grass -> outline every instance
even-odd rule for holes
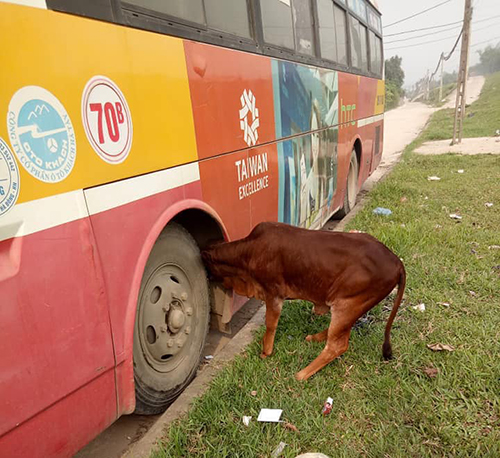
[[[479,99],[466,108],[463,130],[463,135],[465,138],[472,137],[486,137],[495,135],[496,130],[500,129],[500,72],[488,76]],[[454,119],[454,109],[444,109],[433,114],[429,126],[420,138],[424,141],[441,140],[452,138],[453,125]]]
[[[500,244],[500,219],[498,189],[500,177],[500,156],[417,156],[410,151],[423,140],[419,139],[407,148],[402,161],[388,178],[376,187],[363,209],[346,228],[366,231],[380,239],[403,259],[407,270],[407,286],[403,303],[392,330],[394,360],[385,363],[380,356],[383,332],[393,298],[389,298],[370,312],[365,320],[353,330],[348,351],[306,382],[297,382],[293,375],[314,359],[323,348],[322,344],[305,342],[305,336],[327,327],[328,317],[314,317],[309,303],[294,301],[285,304],[276,337],[275,354],[264,361],[259,358],[262,328],[246,352],[220,372],[205,395],[195,401],[188,415],[173,424],[166,433],[163,444],[153,452],[153,457],[268,457],[281,441],[288,444],[281,457],[294,457],[300,453],[316,451],[335,457],[496,457],[500,456],[500,267],[500,249],[488,248]],[[259,424],[256,419],[262,407],[283,409],[282,419],[296,427],[299,433],[280,424]],[[456,349],[452,352],[432,352],[426,345],[435,343],[449,344]],[[333,397],[333,411],[324,418],[320,411],[327,396]],[[377,216],[371,211],[378,206],[390,208],[394,213],[389,217]],[[253,416],[248,428],[242,424],[242,415]],[[464,218],[459,223],[448,216],[456,212]],[[427,305],[424,313],[411,307],[420,303]],[[435,129],[435,117],[422,136]],[[441,181],[429,182],[428,175],[441,176]],[[493,99],[491,79],[486,94]],[[438,370],[434,378],[426,374],[430,369]],[[490,208],[485,205],[486,201],[495,204]]]

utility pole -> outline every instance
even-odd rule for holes
[[[427,72],[425,82],[425,95],[424,97],[427,102],[429,99],[429,89],[430,79],[429,75],[430,71],[428,69]]]
[[[443,76],[444,58],[444,53],[442,53],[441,58],[441,68],[440,83],[439,96],[438,103],[441,103],[443,96]]]
[[[465,115],[466,95],[466,87],[468,75],[469,48],[470,40],[470,29],[472,14],[471,0],[465,0],[465,4],[462,39],[461,50],[460,64],[457,85],[457,91],[454,123],[452,144],[461,143],[462,137],[463,120]]]

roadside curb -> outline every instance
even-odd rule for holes
[[[187,413],[194,399],[203,395],[208,389],[210,383],[223,367],[234,359],[234,357],[242,352],[253,340],[255,331],[264,323],[265,307],[261,307],[248,322],[227,344],[195,378],[187,388],[139,441],[129,447],[129,448],[122,456],[122,458],[149,458],[154,448],[158,446],[164,434],[165,430],[171,423]]]

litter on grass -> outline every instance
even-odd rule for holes
[[[435,378],[438,374],[438,369],[433,367],[427,367],[422,371],[430,378]]]
[[[253,396],[256,396],[257,395],[257,391],[255,390],[254,390],[249,393]]]
[[[500,249],[500,245],[491,245],[487,247],[489,248],[488,249],[492,250],[496,249]]]
[[[452,345],[437,343],[433,344],[428,344],[427,347],[428,348],[433,351],[447,351],[451,352],[455,350],[455,349]]]
[[[494,204],[490,202],[486,202],[485,205],[487,208],[491,208],[493,205]]]
[[[299,431],[297,427],[294,424],[287,422],[283,424],[286,430],[287,429],[293,431],[297,433],[299,433]]]
[[[441,179],[440,177],[436,176],[428,176],[427,179],[429,181],[440,181]]]
[[[282,414],[282,409],[267,409],[265,408],[260,411],[257,421],[262,422],[280,422],[280,418]]]
[[[207,355],[203,358],[205,358],[205,360],[211,360],[215,357],[212,355]]]
[[[251,419],[252,419],[252,416],[243,416],[242,420],[244,425],[248,427]]]
[[[373,212],[374,214],[387,216],[392,214],[392,211],[389,209],[381,207],[378,207],[373,210]]]
[[[332,409],[333,399],[330,397],[328,397],[324,404],[322,411],[323,416],[325,416],[331,413]]]
[[[450,303],[446,302],[437,302],[437,305],[440,305],[446,307],[450,307]]]
[[[426,310],[426,307],[424,303],[421,303],[412,307],[413,309],[418,311],[423,312]]]
[[[462,174],[464,173],[464,170],[463,169],[459,169],[458,171],[457,169],[457,173]]]
[[[283,451],[287,445],[286,443],[282,442],[280,442],[278,446],[276,448],[272,453],[272,458],[275,458],[279,456]]]
[[[463,217],[457,214],[453,213],[448,216],[451,218],[457,220],[461,220],[462,218]]]
[[[299,455],[298,456],[294,458],[329,458],[328,456],[321,453],[307,453]]]

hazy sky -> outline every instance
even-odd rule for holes
[[[460,31],[460,24],[436,29],[395,36],[386,36],[395,33],[437,25],[446,24],[463,20],[465,0],[453,0],[428,12],[399,24],[387,27],[389,24],[443,2],[445,0],[378,0],[378,5],[383,15],[385,59],[398,54],[403,58],[402,66],[405,72],[405,87],[412,84],[425,75],[428,68],[433,73],[442,52],[449,53]],[[470,63],[475,64],[479,60],[477,51],[485,47],[489,44],[495,45],[500,42],[500,0],[472,0],[473,10]],[[445,63],[444,70],[448,72],[458,69],[460,50],[460,43],[452,58]],[[402,48],[406,46],[431,41],[435,42],[412,47]],[[392,43],[388,42],[403,39],[408,40]],[[407,38],[420,36],[421,37],[412,39]],[[427,36],[421,36],[425,34],[432,34]]]

